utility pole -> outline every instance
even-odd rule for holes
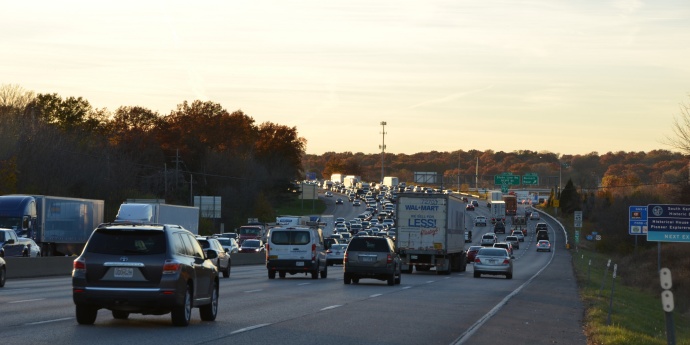
[[[382,127],[382,145],[379,145],[379,147],[382,151],[381,152],[381,176],[380,183],[383,183],[384,177],[384,161],[386,145],[385,144],[385,136],[386,132],[385,131],[385,126],[388,124],[384,121],[380,122],[380,124]]]

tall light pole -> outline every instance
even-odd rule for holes
[[[383,183],[384,177],[384,161],[386,145],[385,144],[385,136],[386,132],[385,131],[385,126],[388,124],[384,121],[380,122],[380,124],[382,127],[382,145],[378,145],[381,150],[381,176],[380,183]]]

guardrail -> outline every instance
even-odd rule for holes
[[[69,257],[39,257],[35,258],[15,257],[7,257],[3,259],[6,261],[7,273],[7,279],[26,278],[32,278],[54,276],[70,276],[72,271],[72,266],[75,256]],[[232,254],[232,266],[257,265],[265,263],[265,253],[248,254],[244,253],[242,254]]]

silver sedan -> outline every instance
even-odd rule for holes
[[[474,278],[479,278],[482,274],[497,275],[505,275],[507,279],[512,279],[513,271],[513,261],[507,249],[494,247],[483,247],[476,253],[474,264]]]

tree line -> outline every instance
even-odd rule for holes
[[[3,85],[0,89],[0,194],[37,194],[99,199],[106,200],[106,221],[113,220],[119,204],[130,198],[163,199],[172,204],[192,205],[192,195],[222,196],[222,219],[215,220],[233,226],[243,224],[248,217],[270,220],[273,215],[273,206],[288,198],[294,182],[302,176],[301,163],[307,141],[298,135],[297,128],[269,122],[257,124],[254,119],[240,110],[229,112],[219,104],[208,101],[181,102],[175,110],[163,115],[140,106],[121,106],[113,112],[92,107],[88,101],[80,97],[62,97],[57,94],[35,94],[15,85]],[[211,229],[215,224],[205,224]]]

